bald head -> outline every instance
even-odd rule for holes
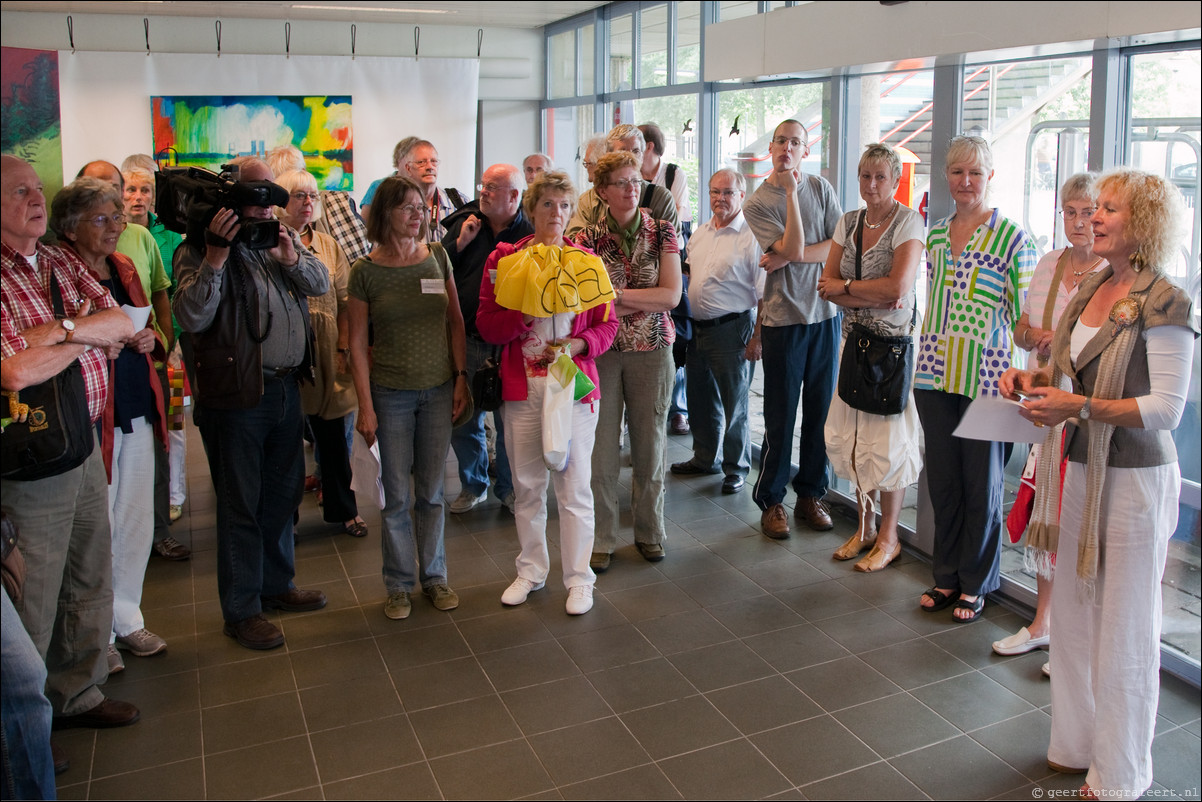
[[[527,157],[523,162],[523,168],[525,180],[527,185],[531,183],[542,173],[551,170],[553,166],[551,159],[545,154],[541,153],[536,153]]]
[[[517,214],[521,196],[520,185],[522,173],[516,166],[508,164],[497,164],[491,166],[484,171],[482,178],[482,188],[479,200],[480,211],[486,217],[493,228],[498,230],[508,225]]]
[[[255,157],[245,156],[234,159],[232,164],[239,168],[239,181],[274,181],[274,174],[270,166],[264,161]]]
[[[91,177],[106,181],[116,187],[120,192],[124,192],[124,179],[120,170],[112,163],[101,160],[97,160],[88,163],[78,172],[77,177]]]

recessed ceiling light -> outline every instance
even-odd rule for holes
[[[379,12],[413,14],[447,14],[452,12],[447,9],[429,9],[382,7],[353,6],[343,5],[331,5],[293,4],[292,9],[319,10]]]

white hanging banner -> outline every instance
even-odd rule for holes
[[[351,95],[355,197],[360,200],[372,181],[392,173],[391,151],[397,141],[412,134],[434,142],[441,156],[439,185],[458,187],[468,198],[473,196],[477,120],[479,61],[472,59],[381,57],[303,56],[186,54],[59,51],[59,66],[64,176],[69,180],[86,162],[101,158],[118,164],[131,153],[152,153],[151,96],[166,95]]]

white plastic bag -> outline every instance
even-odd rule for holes
[[[381,465],[378,440],[369,447],[362,434],[357,431],[354,434],[351,458],[352,479],[350,487],[352,491],[369,500],[378,508],[383,509],[385,497],[381,474]]]
[[[547,372],[542,413],[542,432],[544,464],[553,471],[561,471],[567,466],[573,422],[573,407],[575,403],[575,370],[557,369],[555,362]],[[561,355],[561,360],[567,352],[565,347]],[[570,355],[565,360],[571,365]]]

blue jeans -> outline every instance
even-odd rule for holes
[[[488,452],[484,426],[486,412],[477,410],[473,417],[451,432],[451,445],[457,460],[461,486],[476,496],[482,495],[489,488],[488,463]],[[495,494],[502,501],[514,491],[510,466],[505,444],[504,429],[501,414],[494,414],[496,433],[496,477]],[[471,387],[474,376],[486,360],[492,356],[494,347],[475,337],[468,336],[466,365],[468,386]]]
[[[50,742],[52,718],[51,704],[43,692],[47,677],[45,664],[23,625],[6,591],[0,591],[2,627],[0,634],[0,669],[4,677],[0,688],[0,707],[3,724],[3,796],[7,799],[56,799],[56,790]]]
[[[743,356],[754,327],[754,318],[750,312],[740,317],[712,327],[694,326],[694,337],[690,345],[686,366],[689,408],[694,450],[693,462],[711,469],[717,457],[719,441],[723,444],[721,466],[723,474],[747,477],[750,467],[749,418],[749,389],[754,365]]]
[[[776,327],[763,326],[761,330],[764,379],[764,412],[765,436],[762,447],[759,478],[754,489],[754,499],[762,510],[783,502],[791,468],[792,442],[799,402],[801,406],[802,420],[798,461],[799,469],[792,483],[798,497],[822,498],[829,486],[829,467],[826,454],[824,427],[835,383],[840,332],[840,316],[816,323]]]
[[[675,368],[674,378],[669,415],[674,416],[678,414],[689,417],[689,406],[687,393],[686,376],[686,367]]]
[[[302,439],[303,419],[296,376],[266,379],[260,403],[254,408],[228,410],[196,405],[195,418],[203,440],[216,495],[218,546],[218,582],[223,618],[230,624],[262,613],[261,597],[283,594],[290,590],[295,573],[293,515],[303,496],[304,461]]]
[[[445,510],[443,500],[444,468],[451,437],[452,421],[453,381],[425,390],[395,390],[372,383],[371,393],[378,424],[376,435],[379,445],[385,497],[382,519],[383,577],[387,593],[416,591],[420,579],[421,588],[447,583],[444,537]],[[410,494],[411,477],[414,490]]]

